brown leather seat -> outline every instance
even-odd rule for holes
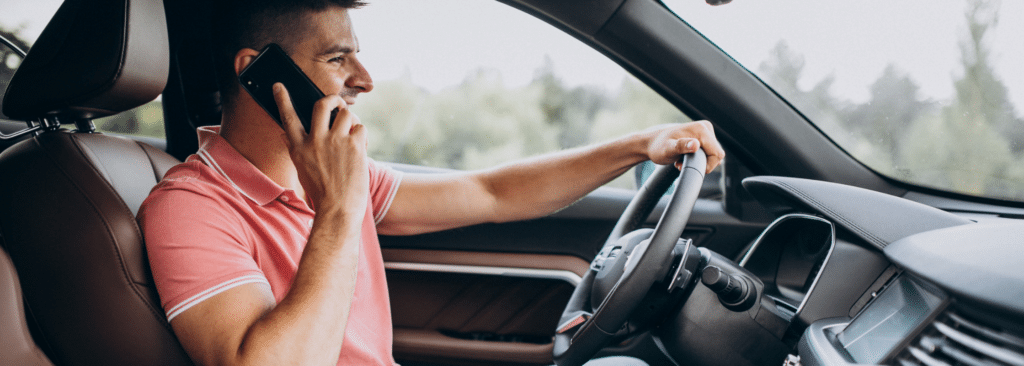
[[[5,250],[0,249],[0,324],[4,325],[0,329],[0,364],[5,365],[30,366],[46,366],[53,365],[36,345],[31,336],[26,322],[18,276],[10,259]]]
[[[134,215],[152,187],[177,160],[158,149],[128,139],[93,133],[50,130],[14,145],[0,154],[0,238],[16,269],[34,341],[56,365],[191,365],[166,320],[150,276],[142,236]],[[88,131],[91,119],[117,113],[153,100],[165,86],[168,70],[168,45],[163,5],[159,0],[68,0],[62,5],[12,79],[3,106],[5,114],[16,119],[73,122]],[[7,313],[18,314],[21,309],[13,308]]]

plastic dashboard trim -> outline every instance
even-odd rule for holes
[[[794,219],[807,219],[822,222],[828,224],[830,229],[829,249],[816,274],[811,284],[794,313],[794,318],[800,314],[817,285],[822,275],[830,260],[836,245],[836,234],[835,225],[829,220],[813,215],[797,213],[783,215],[775,220],[765,228],[759,236],[755,239],[754,243],[743,257],[739,263],[740,267],[745,267],[752,255],[760,245],[767,234],[771,232],[776,227],[782,223]]]

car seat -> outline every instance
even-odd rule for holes
[[[16,274],[0,277],[0,317],[14,314],[28,321],[2,324],[12,334],[26,335],[25,324],[31,329],[32,340],[55,365],[192,365],[167,323],[151,278],[141,232],[134,216],[150,190],[177,160],[156,148],[128,139],[95,133],[90,120],[130,109],[157,98],[166,84],[169,61],[167,31],[163,3],[158,0],[66,0],[58,10],[12,78],[3,103],[3,112],[9,117],[30,122],[37,134],[0,153],[0,236],[3,248],[13,262]],[[5,338],[0,345],[0,360],[23,360],[27,364],[46,364],[30,345],[14,345],[14,338]],[[59,129],[60,123],[77,125],[76,132]],[[24,303],[24,315],[17,301],[19,284]],[[0,271],[10,268],[8,261],[0,261]]]

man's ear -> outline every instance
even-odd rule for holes
[[[234,69],[236,76],[242,72],[255,58],[260,52],[250,48],[243,48],[237,52],[234,58]]]

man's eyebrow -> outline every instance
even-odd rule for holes
[[[339,53],[350,54],[354,52],[359,52],[350,46],[335,45],[330,47],[320,53],[324,55]]]

